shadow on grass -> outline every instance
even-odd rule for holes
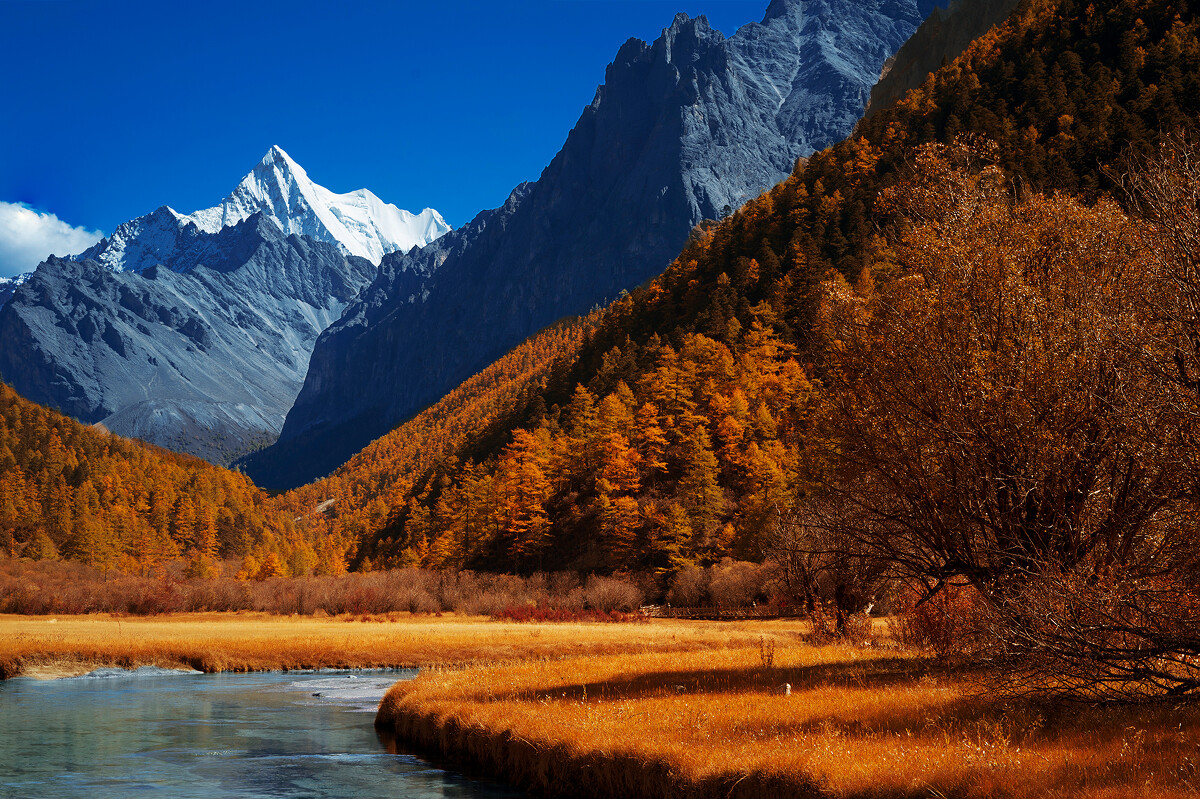
[[[801,667],[776,667],[665,671],[642,673],[623,678],[546,687],[529,698],[578,701],[584,698],[616,701],[677,694],[766,693],[788,683],[794,693],[823,687],[851,687],[881,690],[928,676],[944,676],[948,670],[930,662],[900,657],[894,657],[843,663],[824,664]],[[514,698],[529,696],[526,692],[517,692]]]
[[[610,718],[636,719],[643,715],[603,705],[637,699],[668,699],[650,706],[666,709],[676,695],[683,701],[721,694],[734,695],[734,702],[717,702],[702,723],[705,740],[737,746],[764,739],[809,741],[841,751],[865,739],[864,754],[887,749],[915,779],[894,781],[881,772],[882,783],[856,792],[826,790],[826,778],[803,769],[778,774],[760,767],[695,779],[681,777],[677,766],[666,759],[607,752],[582,752],[551,743],[532,743],[504,728],[490,730],[466,720],[412,714],[404,720],[404,738],[445,754],[466,753],[519,785],[552,795],[579,796],[580,780],[604,785],[589,796],[665,796],[761,799],[783,796],[870,799],[928,796],[1021,797],[1046,795],[1191,796],[1200,784],[1200,706],[1113,707],[966,692],[981,673],[914,658],[897,656],[799,667],[743,667],[702,671],[671,669],[617,676],[613,679],[492,693],[474,700],[513,702],[528,714],[555,714],[554,704],[585,701]],[[772,688],[789,682],[791,696],[774,695]],[[821,700],[824,691],[843,693]]]
[[[1034,739],[1070,744],[1085,736],[1089,747],[1125,744],[1138,729],[1163,731],[1159,740],[1176,739],[1196,750],[1196,761],[1200,759],[1200,704],[1184,706],[1095,706],[1049,698],[986,695],[987,673],[976,669],[943,665],[926,659],[891,657],[862,661],[795,667],[734,668],[703,671],[657,671],[602,681],[561,685],[508,695],[496,694],[492,698],[525,701],[567,701],[616,702],[637,699],[739,693],[768,697],[786,683],[792,687],[789,701],[804,702],[803,693],[828,689],[852,689],[875,693],[904,690],[930,684],[954,685],[956,692],[939,698],[931,694],[922,702],[911,696],[877,704],[871,709],[858,704],[839,713],[801,720],[779,720],[766,730],[756,721],[755,730],[782,735],[802,734],[834,730],[852,736],[910,733],[922,737],[1005,739],[1015,744]],[[735,723],[728,732],[740,732]]]

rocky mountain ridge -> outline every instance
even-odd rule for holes
[[[94,260],[115,271],[139,271],[162,264],[177,272],[203,261],[208,255],[201,249],[211,241],[201,234],[216,233],[261,212],[286,234],[306,235],[314,240],[334,243],[344,254],[359,256],[377,265],[385,254],[421,247],[451,229],[438,212],[428,207],[416,215],[384,202],[367,189],[339,195],[312,181],[306,171],[279,147],[275,145],[220,205],[184,215],[167,206],[118,226],[112,234],[73,259]]]
[[[224,464],[275,439],[302,383],[316,338],[376,274],[376,265],[385,253],[419,247],[450,229],[432,208],[415,215],[384,203],[366,189],[339,196],[315,183],[282,149],[274,146],[221,205],[185,216],[166,206],[119,226],[111,235],[76,257],[47,259],[35,272],[0,285],[0,375],[26,397],[117,432]]]
[[[342,254],[336,245],[285,232],[260,212],[240,223],[211,234],[189,227],[188,252],[197,260],[184,270],[178,261],[137,271],[113,271],[97,260],[47,259],[0,309],[0,376],[26,398],[58,409],[86,423],[99,423],[111,431],[224,463],[275,438],[302,382],[313,342],[376,272],[368,260]]]

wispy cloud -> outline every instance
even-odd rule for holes
[[[39,211],[21,203],[9,203],[0,201],[0,277],[9,277],[32,270],[50,254],[63,256],[77,254],[88,248],[102,237],[102,233],[72,226],[49,213]]]

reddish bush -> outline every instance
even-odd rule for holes
[[[619,577],[606,577],[590,574],[585,584],[583,594],[587,607],[591,610],[603,613],[620,611],[632,613],[642,605],[643,593],[638,587]]]
[[[941,659],[966,650],[967,639],[976,627],[977,610],[980,599],[978,593],[969,587],[947,586],[923,602],[917,602],[914,595],[912,607],[891,620],[892,636],[903,645],[930,650]]]
[[[448,611],[493,616],[509,609],[527,607],[558,608],[578,616],[554,620],[616,620],[609,617],[638,610],[642,591],[628,579],[590,576],[585,586],[575,573],[534,574],[528,577],[502,574],[455,573],[408,569],[331,576],[279,577],[249,582],[226,577],[208,579],[184,577],[182,564],[175,564],[157,577],[130,576],[114,572],[106,574],[80,563],[48,560],[38,561],[0,557],[0,613],[33,614],[76,614],[103,612],[148,615],[185,612],[250,610],[278,614],[351,614],[357,617],[403,612],[425,614]]]

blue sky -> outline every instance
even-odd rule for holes
[[[27,261],[40,236],[61,249],[78,243],[71,228],[108,233],[119,223],[167,204],[184,213],[217,204],[275,143],[284,148],[319,183],[339,193],[366,186],[385,200],[414,211],[432,205],[455,227],[503,201],[514,184],[535,178],[560,147],[621,44],[630,37],[653,41],[678,11],[703,15],[728,36],[745,22],[761,20],[768,0],[516,0],[499,4],[450,0],[423,2],[142,2],[50,0],[0,0],[0,55],[6,76],[0,100],[0,277],[33,268]],[[29,228],[30,209],[41,221]]]

